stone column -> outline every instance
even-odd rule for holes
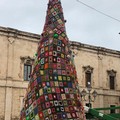
[[[14,54],[14,41],[15,39],[11,37],[12,38],[8,37],[8,60],[7,73],[7,78],[10,79],[8,78],[12,79],[13,75],[13,64],[14,60],[13,62]]]
[[[103,97],[103,56],[102,55],[98,55],[98,79],[99,87],[98,85],[99,91],[99,95],[100,93],[99,98],[99,106],[102,107],[104,106]]]
[[[7,87],[6,90],[6,95],[5,108],[5,120],[11,120],[11,115],[12,111],[11,113],[12,109],[11,110],[12,106],[12,88],[11,87]]]
[[[103,88],[103,82],[102,84],[103,78],[103,65],[102,61],[103,63],[102,59],[103,61],[103,56],[102,55],[98,55],[98,78],[99,84],[99,88]]]
[[[13,80],[12,82],[13,78],[13,65],[14,51],[14,43],[13,45],[14,41],[14,38],[10,37],[12,38],[8,37],[8,47],[7,51],[8,55],[7,56],[7,68],[6,83],[6,91],[5,95],[6,93],[5,106],[5,120],[11,120],[12,108],[12,92]]]

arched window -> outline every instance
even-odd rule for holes
[[[116,89],[115,88],[115,83],[116,75],[116,71],[112,69],[113,70],[109,70],[107,71],[108,75],[109,83],[109,88],[112,90]]]
[[[24,64],[24,79],[25,81],[29,81],[30,79],[30,75],[32,71],[32,65],[30,64]]]
[[[29,81],[30,79],[30,75],[32,71],[32,67],[34,60],[34,59],[28,56],[29,57],[21,57],[21,60],[24,66],[23,69],[23,78],[25,81]]]
[[[87,88],[89,84],[90,86],[92,82],[92,78],[93,68],[91,66],[85,66],[83,67],[85,74],[85,85]]]
[[[86,73],[85,71],[85,78],[86,82],[86,86],[87,88],[89,83],[91,86],[91,72],[87,71]]]

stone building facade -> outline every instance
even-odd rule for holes
[[[36,52],[38,43],[40,38],[40,36],[36,34],[30,33],[25,32],[14,29],[2,27],[0,27],[0,82],[0,120],[18,120],[19,115],[22,104],[22,100],[25,94],[29,79],[29,73],[31,72],[33,65],[35,57],[34,57]],[[97,91],[98,95],[94,103],[92,103],[92,107],[101,107],[120,106],[120,55],[120,51],[117,51],[104,48],[84,44],[77,42],[70,42],[71,44],[71,49],[73,52],[75,56],[75,62],[78,76],[78,80],[80,85],[80,91],[81,91],[87,87],[87,83],[90,82],[93,89]],[[84,105],[88,103],[88,101],[83,101]],[[110,113],[110,111],[106,111],[104,112]],[[117,111],[113,111],[115,112],[119,112],[119,110]]]

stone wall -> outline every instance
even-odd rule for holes
[[[8,28],[0,27],[0,57],[1,55],[0,64],[0,96],[0,120],[12,120],[10,119],[16,120],[18,119],[20,112],[22,100],[25,94],[26,89],[28,84],[28,82],[24,81],[23,77],[23,73],[24,63],[22,59],[23,57],[33,59],[35,53],[37,49],[37,45],[40,38],[40,36],[38,35],[20,31],[14,29]]]
[[[93,69],[92,76],[92,82],[91,82],[93,90],[96,90],[98,93],[98,95],[94,103],[92,103],[92,106],[96,108],[103,107],[110,107],[110,105],[120,106],[120,69],[119,64],[120,66],[120,51],[117,51],[104,48],[93,46],[87,45],[80,43],[75,42],[71,42],[71,47],[74,52],[76,56],[75,58],[75,62],[77,70],[79,83],[80,83],[81,89],[85,88],[85,75],[84,66],[90,67]],[[108,71],[114,71],[116,72],[115,83],[115,89],[113,90],[110,89],[109,84],[109,80]],[[110,111],[103,111],[106,113],[110,113]],[[85,106],[85,103],[88,103],[88,101],[84,102],[83,102]],[[116,112],[119,112],[119,110],[116,110]]]
[[[24,63],[25,59],[35,60],[34,59],[34,54],[36,53],[38,42],[40,38],[40,36],[36,34],[30,33],[25,32],[14,29],[1,27],[0,28],[0,81],[0,120],[17,120],[19,116],[21,107],[22,105],[22,100],[25,94],[28,83],[27,81],[24,81],[23,75]],[[79,90],[86,89],[85,84],[85,68],[87,67],[91,69],[92,69],[92,86],[93,90],[95,89],[98,93],[96,100],[92,105],[94,107],[108,107],[111,105],[116,105],[116,106],[120,105],[120,80],[119,82],[120,76],[120,52],[118,51],[108,49],[89,45],[84,44],[76,42],[70,42],[71,44],[71,49],[73,52],[75,56],[75,61],[78,77],[78,79],[81,89]],[[116,73],[115,90],[110,90],[109,86],[108,71],[112,70],[116,71]],[[82,103],[84,103],[84,104],[89,102],[87,101]],[[109,110],[104,112],[109,113]]]

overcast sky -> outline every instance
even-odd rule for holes
[[[105,47],[108,48],[118,50],[120,51],[120,35],[118,34],[120,31],[120,22],[116,21],[97,12],[79,3],[75,0],[61,0],[64,12],[64,16],[67,21],[66,25],[67,33],[68,36],[70,40],[97,46]],[[0,0],[0,26],[14,28],[20,30],[34,33],[41,34],[44,24],[45,19],[48,0]],[[80,0],[83,2],[95,8],[96,9],[109,15],[120,20],[120,0]]]

